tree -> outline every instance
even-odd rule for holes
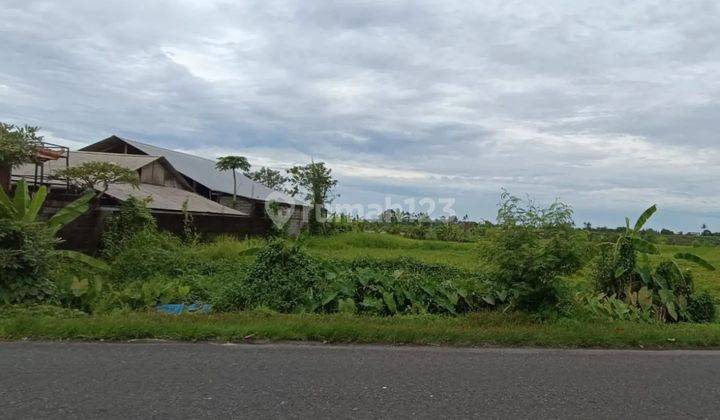
[[[274,170],[263,166],[260,170],[248,173],[249,178],[266,186],[269,188],[280,191],[285,191],[287,182],[289,181],[289,178],[282,175],[280,171]]]
[[[250,170],[251,165],[245,157],[241,156],[223,156],[225,157],[220,157],[216,163],[216,168],[221,171],[225,171],[232,170],[233,178],[233,203],[237,202],[237,185],[236,170],[241,170],[246,173]]]
[[[304,192],[305,199],[312,204],[315,214],[309,219],[309,226],[311,234],[316,234],[320,232],[320,218],[326,213],[325,205],[331,202],[334,197],[333,190],[337,184],[337,180],[333,179],[331,169],[326,167],[324,162],[312,163],[302,166],[296,166],[287,170],[291,186],[290,193],[293,197]]]
[[[10,124],[0,123],[0,188],[10,191],[10,173],[13,168],[22,164],[33,162],[35,157],[36,150],[43,138],[37,134],[39,128],[30,126],[18,127]]]
[[[137,188],[139,185],[139,178],[136,172],[113,163],[105,162],[86,162],[77,166],[60,170],[56,172],[55,177],[64,179],[68,179],[83,190],[92,190],[97,189],[101,195],[106,192],[110,184],[121,183],[127,183]]]

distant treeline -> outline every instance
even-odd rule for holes
[[[489,230],[495,228],[495,224],[489,221],[472,221],[466,216],[460,219],[456,216],[433,218],[423,213],[414,214],[392,210],[386,210],[378,219],[368,220],[341,214],[330,215],[325,227],[326,233],[357,232],[372,231],[399,235],[414,239],[437,240],[459,242],[472,242],[480,240],[486,236]],[[706,228],[702,233],[690,232],[677,232],[667,229],[656,230],[652,229],[645,229],[640,233],[643,238],[653,243],[675,245],[714,246],[720,246],[720,232],[714,233]],[[589,222],[575,228],[588,233],[588,239],[594,242],[614,242],[627,228],[593,227]]]

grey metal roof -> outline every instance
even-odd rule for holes
[[[151,196],[152,200],[148,205],[149,209],[172,211],[181,211],[185,200],[188,200],[188,211],[195,213],[215,214],[235,216],[249,216],[249,214],[224,206],[192,192],[178,188],[141,183],[137,189],[127,184],[111,184],[105,194],[123,201],[132,196],[141,199]],[[70,151],[69,156],[69,166],[74,167],[86,162],[109,162],[131,170],[137,170],[152,162],[160,160],[164,162],[166,158],[155,156],[82,151]],[[65,158],[54,161],[45,162],[45,183],[53,185],[65,185],[65,181],[61,179],[47,179],[57,171],[66,167]],[[12,170],[12,176],[17,179],[18,177],[33,178],[35,171],[35,164],[25,164]]]
[[[125,168],[132,170],[137,170],[161,158],[157,156],[137,155],[128,155],[112,153],[77,151],[71,151],[69,154],[69,166],[74,167],[87,162],[104,162],[113,163]],[[49,176],[54,175],[56,171],[66,168],[66,160],[63,158],[57,160],[45,162],[44,167],[44,176]],[[35,171],[35,164],[24,164],[12,170],[12,174],[16,176],[33,176]]]
[[[233,178],[231,172],[220,171],[215,168],[216,161],[209,159],[151,145],[117,136],[113,136],[123,141],[149,155],[165,157],[177,171],[214,191],[233,194]],[[304,205],[301,201],[288,197],[278,197],[278,192],[258,182],[252,180],[238,172],[237,177],[237,195],[242,197],[251,198],[267,202],[269,196],[275,201],[297,205]]]
[[[177,188],[148,184],[140,184],[139,188],[135,188],[127,184],[111,184],[105,194],[122,201],[126,200],[131,196],[141,200],[149,196],[152,200],[147,204],[148,208],[156,210],[177,211],[182,211],[183,204],[187,199],[187,211],[195,213],[213,214],[231,216],[249,216],[247,213],[235,210],[208,199],[192,192]]]

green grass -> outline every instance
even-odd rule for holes
[[[480,263],[479,244],[416,240],[382,233],[348,233],[327,237],[316,237],[308,239],[305,243],[310,253],[318,257],[348,260],[363,257],[386,259],[402,257],[409,257],[428,263],[439,263],[472,270],[477,269]],[[677,252],[692,252],[704,258],[717,267],[717,271],[711,272],[688,263],[680,264],[692,269],[698,291],[708,291],[720,300],[720,247],[701,247],[660,245],[661,257],[670,257]],[[578,291],[589,291],[593,288],[588,279],[589,269],[587,264],[584,270],[566,280]]]
[[[682,263],[683,266],[692,269],[696,287],[698,291],[704,291],[710,293],[717,298],[720,298],[720,247],[703,247],[664,245],[660,247],[662,257],[670,257],[675,254],[681,252],[688,252],[693,253],[705,259],[716,267],[717,271],[709,271],[698,267],[690,263]]]
[[[720,324],[699,325],[695,324],[656,325],[622,322],[588,322],[566,319],[549,322],[539,322],[525,315],[485,312],[455,317],[426,316],[420,317],[365,317],[334,315],[293,315],[244,313],[203,316],[195,315],[175,316],[141,313],[80,317],[17,316],[0,320],[0,340],[13,340],[25,338],[56,340],[66,339],[111,340],[149,339],[242,341],[286,340],[319,341],[334,343],[371,343],[474,346],[495,345],[512,346],[583,347],[623,347],[672,348],[720,346]]]
[[[323,258],[346,260],[350,260],[362,257],[382,259],[391,259],[401,257],[410,257],[428,263],[436,263],[445,264],[465,269],[477,269],[479,262],[478,245],[471,243],[459,243],[436,241],[415,240],[383,233],[365,233],[348,233],[327,237],[317,237],[309,238],[304,242],[308,250],[312,255]]]

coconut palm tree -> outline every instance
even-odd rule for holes
[[[233,203],[235,203],[237,198],[237,189],[236,170],[241,170],[245,172],[249,171],[251,166],[247,159],[242,156],[223,156],[225,157],[220,157],[216,163],[216,168],[221,171],[232,170],[233,178]]]

